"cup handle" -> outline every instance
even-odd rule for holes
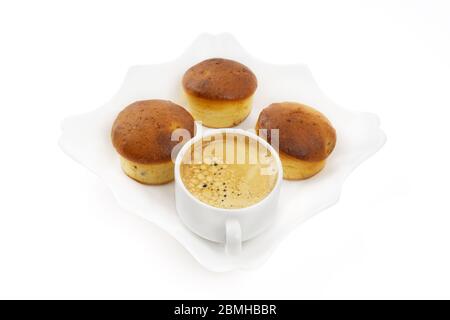
[[[242,249],[242,235],[241,226],[238,220],[230,218],[226,220],[225,230],[226,232],[225,250],[228,255],[239,255]]]

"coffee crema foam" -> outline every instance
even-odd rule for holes
[[[190,193],[202,202],[215,207],[229,209],[234,209],[247,207],[257,203],[266,197],[273,189],[276,183],[278,175],[276,160],[268,149],[255,140],[246,136],[237,134],[220,134],[208,137],[193,145],[183,158],[180,169],[182,181]]]

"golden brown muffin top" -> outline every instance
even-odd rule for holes
[[[307,161],[320,161],[326,159],[333,150],[336,142],[336,132],[327,118],[320,112],[308,106],[293,102],[285,102],[281,103],[274,103],[263,109],[259,116],[256,127],[258,129],[268,129],[267,133],[269,142],[271,141],[270,129],[279,129],[279,150],[290,156]]]
[[[195,96],[201,98],[213,100],[224,100],[233,101],[247,98],[254,94],[257,87],[257,81],[256,77],[250,69],[241,63],[231,60],[219,58],[211,58],[203,61],[195,65],[186,71],[183,77],[182,83],[184,88],[187,93]]]
[[[173,147],[179,142],[170,140],[172,133],[175,129],[182,128],[189,130],[192,138],[194,134],[194,118],[182,107],[167,100],[146,100],[132,103],[119,113],[112,127],[111,136],[113,144],[119,154],[128,160],[143,164],[147,164],[165,162],[171,159],[171,154]]]

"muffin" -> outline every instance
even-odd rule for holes
[[[217,58],[213,58],[201,62],[195,65],[186,71],[182,80],[182,85],[192,114],[196,120],[202,121],[203,125],[214,128],[232,127],[243,121],[250,113],[252,106],[252,99],[257,87],[257,79],[251,70],[243,64],[232,60]]]
[[[271,129],[279,129],[279,153],[283,167],[283,178],[290,180],[295,180],[306,179],[318,173],[325,165],[326,159],[333,150],[336,143],[336,133],[329,120],[321,113],[313,108],[299,103],[291,102],[285,102],[281,103],[274,103],[263,109],[259,116],[256,126],[257,133],[261,129],[267,129],[267,137],[269,142],[272,143]]]
[[[112,127],[111,136],[112,142],[115,148],[120,155],[121,165],[124,172],[130,177],[141,183],[148,184],[163,184],[172,181],[174,176],[174,165],[171,158],[172,148],[180,142],[178,141],[171,141],[172,132],[176,129],[185,129],[189,131],[191,138],[194,134],[194,120],[190,114],[182,107],[169,101],[161,100],[146,100],[132,103],[119,113]]]

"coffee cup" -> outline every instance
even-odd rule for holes
[[[175,161],[175,192],[176,210],[183,224],[194,233],[207,240],[224,244],[225,250],[229,255],[238,255],[241,251],[243,242],[254,238],[266,230],[274,222],[283,174],[281,162],[277,152],[269,143],[254,133],[238,129],[217,129],[191,139],[180,149]],[[229,134],[243,137],[265,148],[273,159],[273,165],[276,171],[271,190],[262,198],[248,206],[236,208],[225,208],[212,205],[205,201],[202,201],[191,192],[183,180],[181,169],[185,157],[197,143],[217,134]]]

